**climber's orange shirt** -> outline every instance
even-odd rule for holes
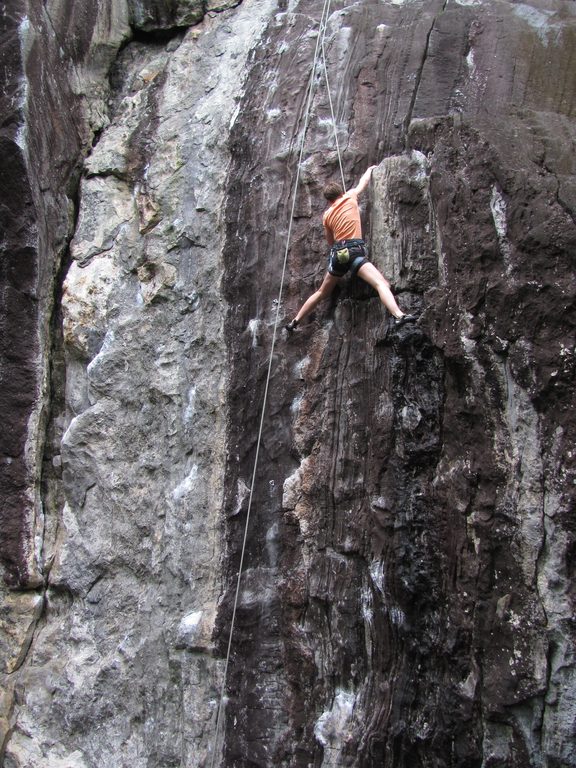
[[[332,233],[335,241],[354,239],[362,239],[362,234],[360,214],[356,194],[345,193],[342,197],[338,198],[325,212],[323,216],[323,225],[329,229]]]

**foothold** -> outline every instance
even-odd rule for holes
[[[398,328],[408,323],[415,323],[418,319],[416,315],[410,314],[405,314],[398,318],[394,318],[394,326]]]

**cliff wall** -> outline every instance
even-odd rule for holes
[[[3,648],[2,753],[6,766],[348,766],[576,766],[573,598],[574,498],[574,334],[576,10],[568,0],[331,2],[324,49],[346,184],[351,186],[369,164],[378,165],[363,204],[364,227],[374,262],[391,281],[401,306],[420,315],[419,324],[395,329],[371,288],[349,281],[291,337],[276,334],[260,445],[258,439],[303,130],[307,123],[279,318],[290,318],[325,273],[321,186],[340,175],[327,84],[320,64],[308,90],[322,7],[311,1],[133,3],[116,0],[91,11],[63,2],[15,4],[4,20],[2,53],[9,76],[2,103],[2,411]],[[238,600],[237,577],[249,505],[250,513]],[[216,720],[224,674],[226,692],[219,735]]]

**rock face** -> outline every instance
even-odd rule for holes
[[[318,35],[322,7],[311,0],[176,3],[112,1],[90,11],[76,3],[20,1],[4,16],[1,48],[7,83],[2,95],[2,416],[3,680],[0,715],[3,763],[14,767],[315,766],[575,767],[576,684],[573,575],[576,422],[573,409],[576,221],[576,7],[566,0],[515,3],[444,0],[331,2],[324,37]],[[393,328],[372,288],[350,280],[288,340],[274,324],[292,315],[325,273],[321,186],[340,175],[334,127],[348,186],[371,164],[377,164],[362,210],[373,261],[391,281],[401,306],[420,315],[419,324]],[[330,91],[320,62],[311,79],[313,58],[324,50]]]

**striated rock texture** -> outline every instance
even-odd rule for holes
[[[574,415],[576,199],[576,9],[570,0],[436,0],[331,2],[323,47],[317,34],[323,4],[307,0],[70,3],[18,0],[2,17],[2,172],[2,444],[2,679],[0,756],[8,768],[255,766],[527,768],[576,766],[576,683],[573,572],[576,420]],[[372,289],[351,280],[290,339],[274,329],[295,185],[299,175],[279,317],[290,318],[325,273],[321,186],[340,174],[324,67],[309,80],[315,53],[324,50],[346,183],[351,186],[369,164],[378,164],[362,210],[373,261],[391,281],[403,309],[420,313],[419,325],[393,328]],[[243,571],[236,601],[237,577],[249,509]],[[261,442],[256,443],[266,388]],[[296,166],[306,123],[303,162]],[[223,682],[222,722],[216,725]]]

